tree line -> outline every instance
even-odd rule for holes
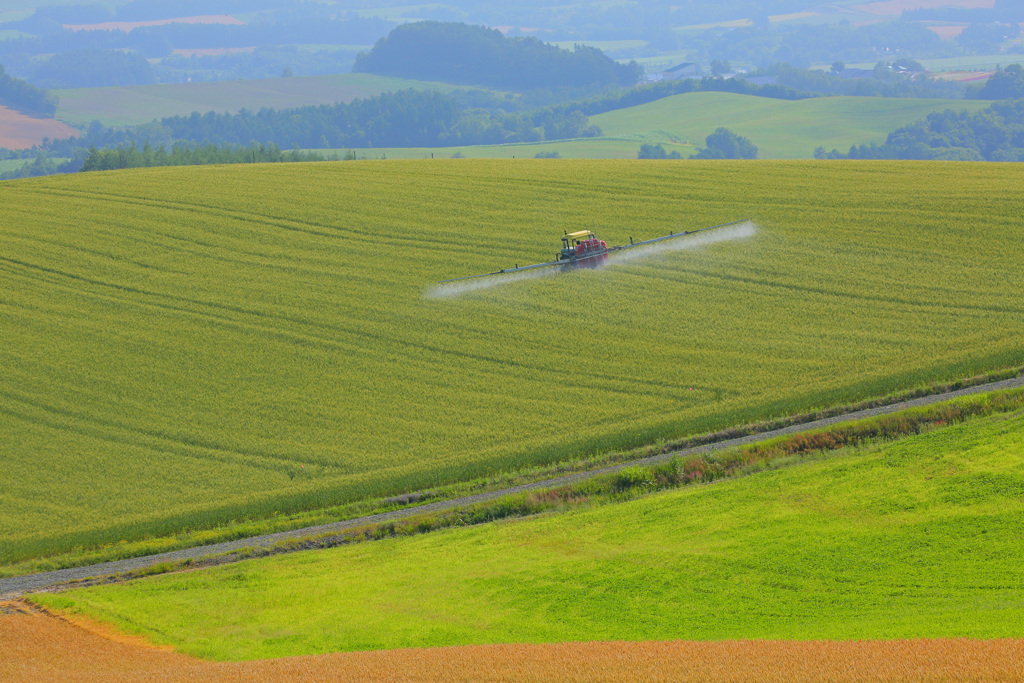
[[[4,67],[0,64],[0,104],[13,108],[26,110],[46,115],[53,116],[57,110],[58,99],[50,93],[23,80],[14,77],[6,73]]]
[[[295,150],[283,151],[275,144],[264,145],[253,143],[245,147],[229,145],[199,145],[182,142],[175,143],[170,149],[161,146],[155,147],[145,143],[141,148],[133,142],[127,145],[122,144],[115,148],[98,149],[91,146],[82,166],[81,171],[90,171],[145,167],[221,164],[283,162],[324,161],[322,154]]]
[[[577,110],[564,111],[506,112],[463,108],[454,97],[440,92],[408,89],[354,101],[348,104],[314,105],[285,110],[263,109],[257,112],[243,110],[236,114],[197,113],[161,119],[155,128],[168,139],[218,144],[274,143],[287,148],[437,147],[535,141],[600,136],[600,129],[590,124],[586,116]]]

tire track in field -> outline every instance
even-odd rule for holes
[[[287,540],[338,532],[365,525],[397,520],[425,513],[444,511],[531,490],[559,487],[634,466],[655,464],[676,457],[714,452],[788,435],[933,404],[959,397],[1003,389],[1024,387],[1024,375],[1009,379],[988,383],[789,426],[778,429],[656,455],[610,466],[483,493],[315,526],[208,545],[86,566],[51,571],[0,580],[0,599],[14,598],[28,592],[60,584],[139,570],[161,563],[200,559],[250,548],[265,548]]]

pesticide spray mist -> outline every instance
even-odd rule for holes
[[[681,235],[676,238],[611,253],[606,267],[614,266],[651,258],[664,253],[692,249],[713,243],[743,239],[753,236],[757,231],[757,224],[748,221],[736,225],[690,235]],[[550,277],[563,272],[559,266],[519,272],[502,274],[436,285],[426,290],[424,294],[427,298],[446,298],[457,297],[468,292],[482,290],[522,281]]]
[[[693,249],[709,244],[726,241],[738,240],[753,236],[757,230],[757,226],[752,222],[748,221],[736,225],[680,237],[637,247],[620,252],[613,252],[609,257],[608,266],[612,266],[649,258],[669,252]]]

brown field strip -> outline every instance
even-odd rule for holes
[[[0,147],[11,149],[23,149],[42,143],[43,138],[60,139],[77,136],[77,130],[55,119],[35,118],[0,105]]]
[[[91,24],[65,24],[64,28],[74,31],[100,30],[105,31],[115,30],[129,32],[136,28],[166,25],[174,23],[189,24],[206,24],[241,25],[245,23],[230,15],[205,15],[181,17],[157,20],[126,22],[106,22]]]
[[[928,9],[938,7],[951,7],[967,9],[991,9],[994,5],[994,0],[882,0],[884,1],[854,5],[849,9],[881,16],[896,16],[907,10],[918,9]]]
[[[0,681],[64,680],[146,681],[347,680],[372,681],[853,681],[1024,681],[1024,639],[982,641],[963,639],[884,641],[848,641],[600,642],[535,645],[490,645],[332,654],[246,662],[208,662],[147,644],[139,638],[117,634],[102,625],[45,615],[22,603],[0,603]]]

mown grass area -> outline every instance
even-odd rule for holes
[[[673,96],[642,105],[593,116],[590,121],[599,126],[606,137],[634,139],[637,150],[642,142],[687,143],[702,147],[707,136],[722,125],[738,134],[747,137],[759,148],[759,159],[812,158],[816,147],[845,150],[855,144],[883,143],[890,131],[923,118],[929,113],[947,109],[977,111],[988,106],[990,102],[980,101],[862,97],[827,97],[792,101],[716,92],[696,92]]]
[[[0,462],[9,476],[0,497],[0,559],[4,562],[415,490],[590,454],[627,448],[1022,363],[1024,359],[1019,189],[1024,172],[1013,165],[789,162],[720,163],[435,160],[149,169],[3,183],[0,327],[5,380],[0,396]],[[562,230],[591,225],[611,244],[747,217],[761,225],[755,236],[598,271],[576,272],[444,299],[424,295],[440,279],[550,259]]]
[[[411,88],[449,91],[457,86],[366,74],[336,74],[317,76],[196,83],[119,86],[54,90],[60,101],[56,118],[73,125],[87,125],[95,119],[108,126],[138,125],[159,118],[201,112],[236,112],[243,108],[255,111],[265,107],[279,109],[344,102],[371,97],[382,93]]]
[[[527,519],[252,561],[224,567],[33,597],[45,606],[82,612],[194,655],[218,660],[239,660],[341,651],[486,643],[627,640],[998,638],[1018,636],[1024,623],[1020,604],[1024,582],[1024,413],[1018,410],[949,426],[894,442],[841,450],[826,459],[733,480],[652,495],[637,500]]]

